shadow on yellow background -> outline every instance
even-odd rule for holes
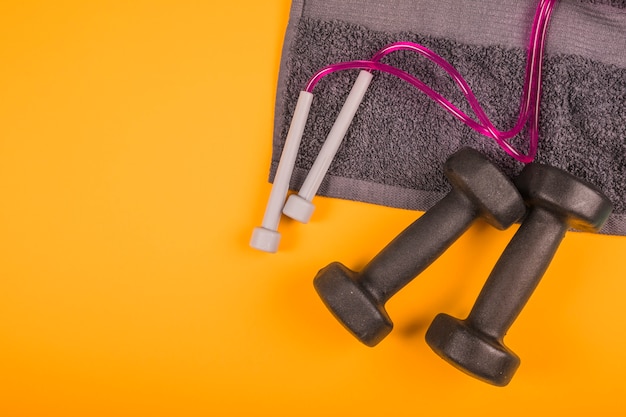
[[[396,330],[375,349],[360,345],[330,316],[313,290],[312,279],[319,268],[336,259],[357,270],[420,213],[317,197],[318,208],[310,225],[283,222],[281,250],[272,256],[247,247],[251,229],[260,223],[267,195],[274,99],[283,34],[288,20],[289,0],[265,2],[161,1],[3,1],[0,9],[0,417],[145,416],[441,416],[616,415],[625,411],[626,329],[626,238],[569,233],[535,294],[505,340],[523,361],[510,386],[497,389],[464,375],[437,357],[424,342],[424,331],[438,312],[466,316],[491,267],[515,231],[498,232],[478,223],[421,276],[387,304]]]

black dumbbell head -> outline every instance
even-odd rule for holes
[[[523,215],[525,210],[520,196],[510,179],[505,175],[493,164],[477,151],[469,148],[463,148],[451,156],[445,163],[444,172],[454,188],[460,189],[478,208],[484,218],[495,227],[501,230],[505,229],[511,225]]]
[[[385,309],[383,304],[372,298],[372,294],[359,284],[356,273],[338,262],[334,262],[319,271],[314,280],[314,286],[326,306],[342,325],[364,344],[368,346],[373,346],[380,342],[392,329],[393,325]]]
[[[504,345],[501,340],[490,337],[468,325],[463,321],[442,313],[436,316],[426,334],[426,341],[433,351],[460,370],[476,378],[497,386],[504,386],[508,384],[515,373],[520,364],[520,360],[518,356]]]
[[[571,227],[583,231],[596,232],[605,222],[612,210],[612,204],[597,187],[558,168],[541,164],[534,163],[526,166],[514,181],[528,205],[542,207],[561,217],[563,221]]]

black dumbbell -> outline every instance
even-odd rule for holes
[[[444,172],[453,187],[449,193],[392,241],[358,274],[337,262],[331,264],[320,270],[314,280],[314,285],[322,300],[333,314],[355,337],[368,346],[376,346],[391,330],[393,325],[384,307],[386,301],[427,267],[468,228],[477,217],[482,217],[498,229],[507,228],[526,213],[523,200],[513,183],[494,165],[478,152],[465,147],[452,155],[445,163]]]
[[[479,379],[498,386],[508,385],[520,362],[520,358],[503,344],[503,338],[523,308],[545,272],[566,232],[570,228],[592,232],[600,230],[612,210],[612,204],[596,187],[554,167],[538,164],[530,164],[525,167],[515,182],[529,207],[527,216],[499,259],[479,295],[468,317],[462,321],[443,313],[436,316],[426,334],[426,341],[437,354],[461,370]]]

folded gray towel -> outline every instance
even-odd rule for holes
[[[320,68],[341,61],[370,58],[381,47],[396,41],[413,41],[427,46],[455,66],[468,82],[488,115],[499,129],[506,130],[516,122],[524,77],[527,45],[536,3],[507,0],[458,1],[454,0],[397,0],[390,2],[375,0],[294,0],[284,44],[277,95],[272,163],[269,180],[274,176],[298,95],[310,77]],[[600,187],[614,203],[614,211],[602,231],[607,234],[626,235],[626,0],[561,0],[556,6],[548,32],[543,74],[539,148],[536,161],[557,166]],[[450,190],[440,169],[446,158],[462,146],[470,146],[486,154],[513,177],[523,166],[504,153],[494,141],[473,131],[447,113],[422,93],[403,81],[385,74],[376,74],[320,189],[322,195],[409,209],[426,210]],[[357,75],[356,71],[345,71],[325,77],[314,91],[315,97],[301,146],[291,186],[298,189],[317,155]],[[411,53],[397,52],[384,60],[418,77],[466,112],[472,114],[461,92],[443,71],[425,59]],[[518,140],[521,145],[527,138],[523,133]]]

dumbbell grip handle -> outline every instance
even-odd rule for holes
[[[567,224],[550,211],[540,207],[534,207],[530,211],[498,260],[479,295],[466,321],[471,326],[497,339],[501,340],[524,307],[547,269],[553,257],[568,228]]]
[[[477,214],[477,210],[466,196],[454,189],[404,230],[381,251],[364,267],[360,274],[360,281],[379,302],[383,303],[401,289],[424,270],[464,232],[468,229]]]

